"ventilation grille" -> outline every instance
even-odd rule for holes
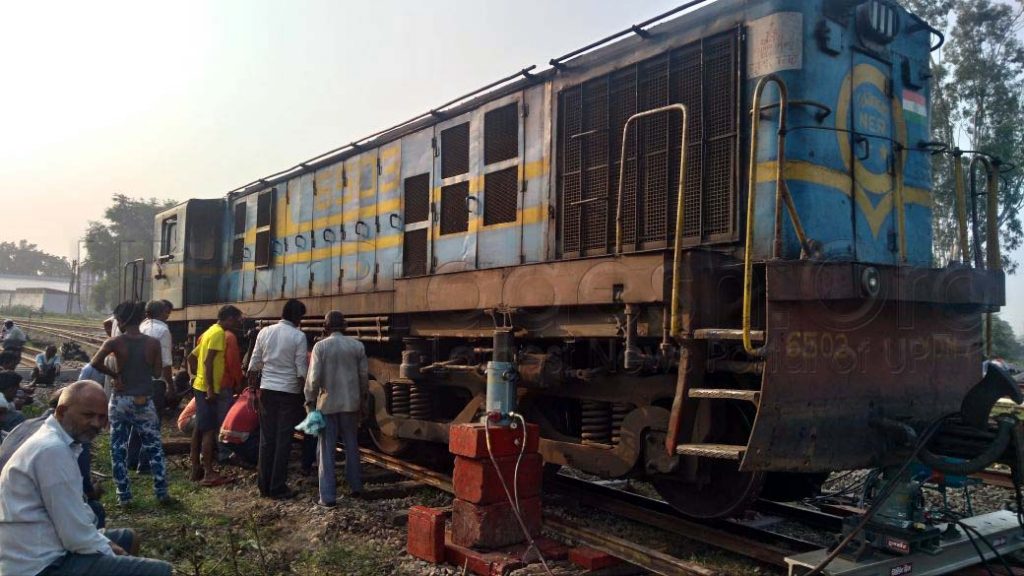
[[[469,172],[469,123],[467,122],[445,130],[441,131],[441,152],[442,178],[448,178]]]
[[[467,202],[469,187],[469,182],[462,182],[457,184],[442,187],[441,196],[441,211],[440,234],[444,235],[468,231],[468,217]]]
[[[233,239],[231,259],[233,269],[241,269],[244,258],[244,238],[241,237]]]
[[[486,113],[484,123],[485,127],[484,150],[484,160],[487,165],[501,161],[519,157],[518,103],[513,103]]]
[[[711,37],[563,90],[560,95],[559,174],[559,232],[562,255],[567,257],[610,252],[614,246],[623,127],[632,114],[680,102],[688,108],[687,151],[687,172],[684,179],[685,193],[684,236],[688,243],[729,241],[735,238],[738,140],[738,107],[737,32]],[[624,249],[636,250],[670,246],[674,236],[680,174],[678,168],[681,150],[679,114],[668,112],[634,121],[627,136],[621,200]]]
[[[403,258],[403,276],[407,277],[412,276],[425,275],[427,272],[427,247],[428,231],[425,227],[421,229],[407,232],[404,233]]]
[[[241,201],[234,206],[233,234],[241,234],[245,232],[246,218],[246,205],[245,201]]]
[[[515,222],[517,218],[518,178],[518,166],[501,170],[485,175],[484,212],[484,226],[510,222]]]
[[[421,174],[404,179],[404,223],[410,224],[427,220],[429,216],[430,190],[429,174]]]

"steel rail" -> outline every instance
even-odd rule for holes
[[[548,515],[544,515],[544,529],[568,539],[573,540],[615,556],[646,570],[666,576],[711,576],[717,573],[695,563],[676,558],[642,544],[607,535],[595,530],[574,525],[563,519]],[[450,493],[455,492],[450,477],[430,469],[366,448],[360,447],[360,460]],[[699,532],[694,534],[693,540],[703,541]],[[751,546],[752,542],[743,542],[742,546]],[[750,550],[741,553],[750,557]],[[344,453],[343,448],[339,447],[338,451]],[[742,544],[737,544],[738,550]],[[706,532],[708,528],[701,528]]]

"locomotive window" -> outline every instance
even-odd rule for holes
[[[448,178],[469,172],[469,123],[467,122],[441,131],[441,152],[442,178]]]
[[[464,232],[468,231],[468,215],[467,202],[469,187],[468,181],[443,187],[441,193],[441,214],[440,231],[441,235]]]
[[[510,222],[515,222],[517,214],[518,166],[514,166],[506,169],[486,174],[485,179],[484,206],[484,226]]]
[[[404,220],[406,224],[411,224],[428,220],[430,199],[429,198],[430,192],[429,173],[419,174],[405,179],[404,184]]]
[[[255,268],[266,268],[270,266],[271,259],[270,256],[270,231],[257,232],[255,240]]]
[[[504,160],[515,158],[519,155],[518,144],[519,135],[518,124],[518,103],[513,103],[486,113],[484,124],[485,135],[484,140],[484,158],[485,164],[490,164]]]
[[[402,275],[406,277],[423,275],[427,273],[427,240],[428,228],[421,228],[417,230],[405,232],[403,242],[403,266]]]
[[[237,237],[233,240],[231,260],[233,269],[239,269],[242,267],[244,250],[244,237]]]
[[[198,230],[194,226],[189,234],[188,245],[188,251],[191,258],[198,260],[210,260],[216,255],[216,242],[215,235],[209,230]]]
[[[176,215],[164,219],[161,226],[161,255],[170,255],[177,251],[179,244],[177,234],[178,227],[177,224],[178,217]]]
[[[233,234],[239,234],[244,232],[246,224],[246,202],[243,200],[234,206],[234,219]]]
[[[277,188],[273,188],[259,194],[257,201],[257,215],[254,260],[256,268],[268,268],[271,264],[271,238],[273,227],[274,196]]]

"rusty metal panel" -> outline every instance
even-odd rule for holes
[[[517,218],[517,204],[519,188],[518,167],[515,166],[491,173],[485,175],[484,200],[484,225],[487,226],[500,223],[515,222]]]
[[[519,157],[519,124],[518,103],[513,103],[490,111],[485,114],[484,125],[484,161],[487,165],[504,160]]]
[[[441,154],[442,178],[448,178],[469,172],[469,121],[441,131]]]
[[[429,217],[430,201],[430,177],[429,173],[423,173],[412,177],[406,178],[404,182],[404,218],[405,224],[409,224],[426,221]]]
[[[415,276],[427,274],[427,252],[428,228],[420,228],[420,229],[404,232],[403,241],[403,276]]]
[[[442,187],[441,194],[441,202],[440,235],[465,232],[468,230],[468,217],[469,213],[466,206],[469,189],[469,182],[466,181]]]
[[[871,422],[879,417],[922,426],[941,416],[958,410],[965,392],[981,378],[982,346],[980,315],[953,311],[944,306],[927,303],[857,300],[835,301],[824,307],[820,301],[768,302],[768,354],[763,376],[760,405],[742,468],[816,472],[895,465],[906,456],[887,450],[884,436]]]

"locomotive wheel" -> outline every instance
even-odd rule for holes
[[[409,441],[394,436],[388,435],[381,431],[375,417],[376,411],[376,406],[373,406],[373,410],[366,423],[366,428],[373,443],[377,449],[386,454],[394,456],[401,455],[407,451],[410,445]],[[377,380],[371,379],[369,383],[371,390],[382,386]]]
[[[697,462],[697,481],[685,478],[684,472],[651,477],[651,482],[659,494],[671,505],[685,515],[701,519],[729,517],[742,513],[760,495],[766,476],[763,472],[739,472],[739,461],[700,457]],[[747,444],[752,423],[746,412],[735,403],[719,401],[712,405],[712,427],[701,442],[721,444]],[[687,465],[684,461],[680,467],[685,469]]]

